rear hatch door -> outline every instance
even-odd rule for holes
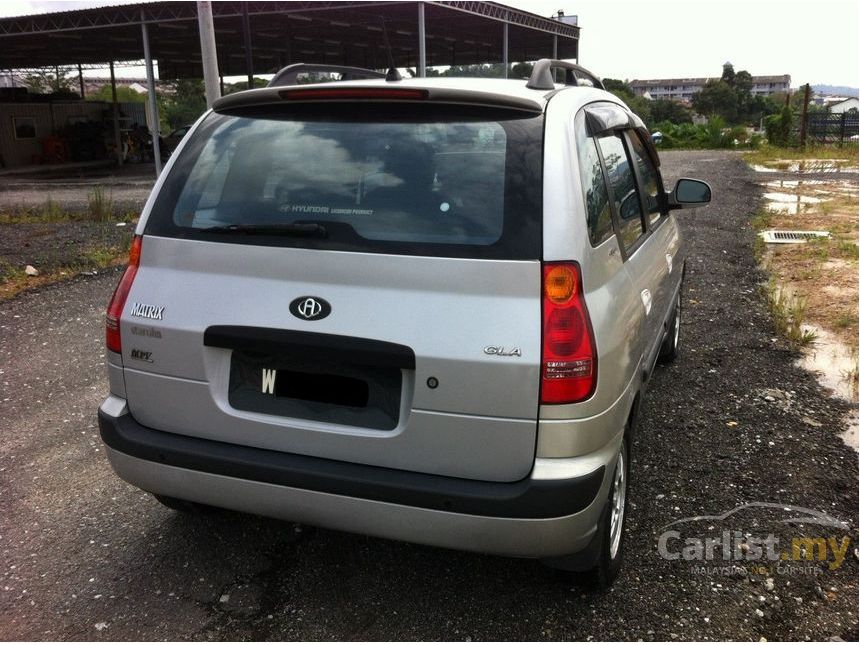
[[[294,106],[207,117],[172,166],[145,225],[141,264],[121,321],[126,384],[131,412],[140,423],[161,430],[267,449],[420,472],[491,481],[513,481],[528,475],[534,459],[540,372],[540,184],[541,116],[518,112],[432,105]]]

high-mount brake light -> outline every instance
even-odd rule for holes
[[[541,404],[562,404],[582,401],[593,395],[597,376],[597,360],[592,329],[582,290],[582,283],[579,265],[574,262],[544,263],[543,270],[542,301],[543,325],[541,383]]]
[[[142,244],[142,236],[134,236],[131,245],[128,264],[113,294],[107,309],[106,320],[106,346],[109,351],[121,353],[122,349],[120,327],[120,318],[130,291],[139,266]]]
[[[358,87],[354,88],[322,88],[294,89],[284,90],[279,93],[282,99],[291,100],[311,101],[316,100],[405,100],[409,101],[426,100],[429,95],[428,90],[413,88],[391,88]]]

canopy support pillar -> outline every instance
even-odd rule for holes
[[[160,152],[160,135],[159,116],[157,104],[154,75],[153,64],[149,42],[148,29],[143,9],[140,14],[142,19],[141,26],[146,70],[148,94],[148,98],[150,109],[150,115],[152,123],[150,128],[156,177],[160,175],[162,168]]]

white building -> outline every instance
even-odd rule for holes
[[[651,99],[669,99],[687,103],[691,101],[693,94],[701,90],[708,81],[716,81],[720,78],[700,77],[702,78],[689,78],[633,80],[630,84],[635,94],[641,96],[646,96]],[[753,84],[751,92],[754,96],[765,96],[781,92],[787,92],[790,88],[791,78],[788,74],[775,76],[752,76]]]
[[[830,105],[830,112],[836,114],[840,114],[848,111],[852,109],[856,110],[860,109],[860,100],[856,97],[850,97]]]

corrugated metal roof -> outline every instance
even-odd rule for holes
[[[417,8],[415,3],[370,1],[346,2],[264,1],[238,2],[212,2],[220,69],[223,75],[246,74],[243,32],[243,13],[247,8],[252,34],[253,69],[257,73],[273,72],[292,62],[311,62],[383,68],[389,63],[382,30],[386,28],[396,66],[416,67],[418,54]],[[201,77],[196,4],[191,2],[141,2],[131,4],[0,19],[0,68],[14,69],[142,59],[141,21],[148,23],[151,47],[162,77]],[[577,58],[579,27],[492,2],[426,1],[427,65],[461,65],[502,60],[502,22],[509,22],[509,60],[531,60],[552,55],[553,35],[558,37],[558,57],[570,59]]]

